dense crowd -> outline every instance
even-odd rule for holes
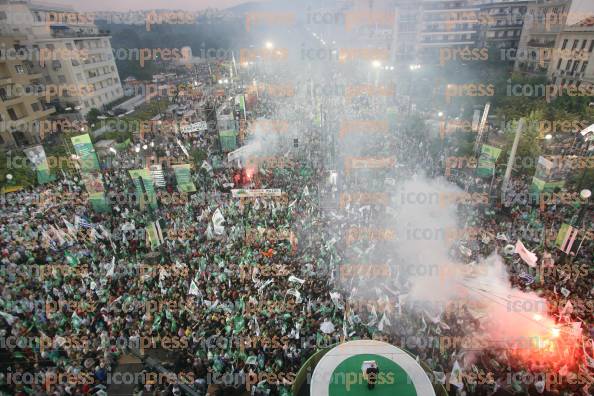
[[[0,210],[1,287],[0,314],[3,341],[11,336],[34,341],[2,349],[2,390],[9,394],[57,395],[106,394],[114,368],[123,354],[151,355],[155,349],[173,351],[176,359],[169,367],[179,381],[138,384],[135,395],[181,394],[179,383],[185,383],[201,394],[240,395],[247,390],[253,395],[288,395],[299,368],[315,351],[344,340],[375,337],[406,348],[421,360],[436,383],[444,383],[450,394],[490,396],[504,388],[519,395],[588,395],[588,385],[554,384],[545,390],[542,381],[527,383],[509,379],[509,372],[578,371],[590,374],[581,351],[575,351],[576,365],[564,368],[560,363],[545,368],[537,358],[532,362],[517,360],[498,347],[466,352],[463,347],[443,349],[433,342],[403,342],[413,337],[435,340],[479,332],[495,318],[479,320],[464,302],[446,303],[434,318],[420,313],[419,307],[398,299],[408,291],[407,279],[383,279],[371,288],[366,278],[343,280],[340,266],[393,254],[389,241],[359,241],[350,245],[346,240],[351,228],[388,225],[399,220],[387,204],[337,205],[341,194],[360,191],[391,192],[388,180],[406,180],[422,172],[432,176],[443,174],[443,162],[432,152],[427,136],[408,135],[391,124],[389,133],[370,136],[355,143],[340,142],[337,163],[348,161],[348,157],[395,157],[403,160],[389,168],[339,173],[339,183],[329,182],[330,171],[306,156],[297,156],[289,167],[252,169],[249,178],[238,181],[238,169],[221,158],[216,139],[207,134],[185,135],[180,140],[186,151],[205,150],[207,161],[195,164],[192,176],[198,192],[168,200],[175,189],[174,178],[168,177],[166,187],[158,189],[157,209],[140,208],[128,170],[139,156],[164,156],[189,161],[175,136],[155,136],[155,149],[138,153],[131,146],[101,171],[108,196],[124,193],[127,199],[116,201],[110,213],[92,212],[81,181],[73,176],[11,194]],[[478,261],[520,239],[541,258],[546,252],[557,265],[571,261],[552,246],[559,226],[581,210],[570,205],[551,205],[544,208],[504,204],[458,205],[460,217],[482,231],[463,240],[469,251],[452,248],[452,258],[468,263]],[[284,119],[300,127],[300,141],[318,145],[317,104],[328,110],[321,128],[338,128],[343,119],[379,119],[385,115],[385,98],[352,98],[347,102],[325,97],[307,107],[307,93],[282,100],[261,95],[250,121],[263,116]],[[592,298],[591,266],[594,251],[591,239],[585,239],[572,265],[586,267],[583,277],[558,271],[542,280],[513,255],[504,255],[514,285],[525,290],[537,290],[552,303],[551,315],[559,315],[563,289],[585,302]],[[243,202],[231,196],[229,186],[264,189],[282,188],[283,199],[254,199]],[[581,320],[582,337],[592,338],[592,311],[574,302],[570,321]],[[155,250],[147,242],[144,229],[158,219],[164,226],[164,242]],[[492,181],[471,178],[463,183],[472,191],[487,191]],[[40,373],[32,383],[15,383],[15,373]],[[463,379],[449,378],[454,365],[462,364]],[[530,180],[513,179],[512,189],[526,189]],[[585,211],[585,229],[592,230],[592,210]],[[71,383],[49,380],[59,374],[71,375]],[[473,372],[491,378],[480,383],[470,379]],[[286,231],[281,238],[267,237],[267,230]]]

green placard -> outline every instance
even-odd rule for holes
[[[481,177],[491,177],[495,170],[495,165],[498,158],[501,153],[501,149],[491,146],[484,144],[482,144],[481,154],[479,158],[477,169],[477,175]]]
[[[100,171],[100,167],[95,151],[94,147],[88,134],[76,136],[71,138],[72,143],[75,150],[79,158],[80,163],[82,172],[87,172]]]
[[[129,173],[135,185],[137,193],[140,198],[140,207],[144,209],[144,193],[145,191],[148,199],[149,206],[154,209],[158,207],[156,194],[155,192],[152,175],[150,173],[147,169],[139,169],[137,170],[129,170]]]
[[[191,164],[182,164],[180,165],[174,165],[173,167],[177,182],[178,186],[178,191],[183,192],[196,192],[196,188],[191,178]]]
[[[220,141],[221,147],[224,152],[229,152],[237,149],[237,132],[234,130],[223,131],[219,132]]]

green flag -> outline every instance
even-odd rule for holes
[[[478,161],[477,171],[477,175],[481,177],[490,177],[494,174],[496,161],[499,157],[501,153],[501,149],[488,145],[482,144],[481,154]]]
[[[182,164],[180,165],[174,165],[173,167],[177,182],[178,191],[183,192],[196,192],[196,188],[192,180],[191,175],[191,164]]]

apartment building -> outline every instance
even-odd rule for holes
[[[55,112],[54,108],[46,104],[44,97],[44,80],[40,69],[36,69],[27,59],[31,49],[25,45],[28,37],[15,35],[13,36],[0,36],[0,146],[6,146],[10,147],[38,143],[40,139],[40,130],[41,122]]]
[[[527,10],[523,29],[521,35],[514,67],[516,71],[530,76],[546,75],[553,57],[553,52],[559,33],[565,28],[566,22],[571,6],[572,0],[537,0],[529,4]]]
[[[518,47],[527,8],[535,0],[396,0],[396,20],[391,48],[393,60],[405,59],[409,62],[434,62],[443,48],[484,48],[507,49]]]
[[[36,60],[41,66],[46,83],[65,88],[54,95],[51,99],[64,107],[74,108],[84,115],[93,108],[99,109],[124,95],[110,42],[109,32],[99,30],[92,19],[67,6],[34,3],[27,0],[5,0],[0,6],[0,19],[4,18],[2,34],[18,32],[26,35],[35,53],[42,54]]]
[[[594,84],[594,16],[586,18],[578,23],[567,27],[560,33],[556,41],[555,48],[552,59],[549,65],[548,76],[552,83],[561,86],[567,86],[565,85],[580,87],[587,85],[590,90]]]
[[[523,1],[513,0],[482,0],[479,6],[480,10],[479,17],[479,32],[477,45],[480,47],[486,47],[500,49],[507,49],[518,48],[528,6],[532,2],[527,0]]]
[[[440,49],[445,48],[451,48],[472,47],[476,45],[478,34],[478,25],[479,21],[478,16],[480,10],[471,0],[423,0],[421,3],[421,16],[418,27],[419,29],[417,44],[418,48],[417,52],[420,59],[424,59],[430,62],[438,57]]]

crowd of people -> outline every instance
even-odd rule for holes
[[[342,171],[325,167],[322,159],[296,153],[290,165],[243,170],[247,178],[234,177],[242,170],[222,159],[217,138],[208,133],[154,137],[155,148],[137,153],[133,146],[119,153],[101,170],[107,196],[120,194],[108,213],[93,212],[80,177],[67,176],[56,181],[10,194],[0,208],[1,292],[0,307],[2,392],[18,395],[105,395],[114,383],[112,373],[122,355],[150,356],[153,350],[171,350],[176,359],[168,367],[176,378],[135,384],[134,395],[178,395],[185,384],[201,395],[291,395],[291,386],[304,362],[316,351],[345,340],[377,338],[407,349],[421,361],[432,379],[451,395],[488,396],[504,390],[520,395],[591,395],[591,382],[580,383],[510,380],[509,373],[580,372],[589,381],[594,364],[587,360],[593,351],[577,349],[573,366],[554,361],[547,368],[535,352],[534,361],[518,360],[502,346],[467,351],[461,345],[445,349],[433,340],[479,333],[494,318],[478,319],[464,302],[445,301],[433,318],[417,305],[400,299],[411,288],[407,278],[370,280],[365,274],[345,279],[343,265],[391,261],[391,274],[398,265],[393,239],[348,241],[353,228],[388,227],[399,220],[392,207],[378,203],[339,205],[340,195],[367,191],[390,194],[398,183],[422,173],[436,177],[443,173],[443,161],[435,157],[426,135],[406,133],[390,123],[388,132],[344,139],[337,144],[334,164],[345,164],[351,158],[399,158],[398,164],[378,169]],[[564,313],[580,325],[581,336],[585,341],[594,336],[590,306],[576,303],[592,299],[591,267],[594,251],[591,239],[585,239],[576,257],[566,257],[552,245],[560,224],[577,215],[581,208],[563,204],[539,207],[492,202],[457,205],[462,224],[472,223],[482,231],[466,238],[464,249],[453,243],[452,259],[475,263],[521,238],[540,257],[547,256],[558,266],[569,263],[586,268],[579,276],[559,270],[542,279],[512,254],[504,256],[513,285],[524,290],[538,290],[555,308],[549,314],[558,316],[563,304],[554,302],[570,295],[576,309]],[[327,155],[320,136],[348,119],[385,119],[386,97],[316,98],[312,103],[306,90],[292,97],[276,98],[262,92],[248,119],[279,118],[300,129],[297,134],[303,150]],[[192,178],[198,192],[167,200],[176,189],[172,176],[158,192],[157,208],[140,207],[128,169],[141,155],[174,158],[191,163],[185,151],[204,150],[207,160],[193,165]],[[240,200],[232,196],[230,188],[282,189],[283,199],[257,198]],[[163,242],[156,248],[148,242],[144,229],[157,220],[162,224]],[[466,184],[470,191],[486,191],[493,183],[473,177]],[[513,179],[512,189],[527,189],[529,179]],[[592,230],[592,210],[583,212],[584,228]],[[266,146],[262,156],[287,154]],[[347,84],[347,80],[337,74],[328,77]],[[462,375],[451,373],[458,364]],[[330,181],[337,170],[339,182]],[[244,143],[250,143],[249,126]],[[528,235],[517,230],[537,230]]]

